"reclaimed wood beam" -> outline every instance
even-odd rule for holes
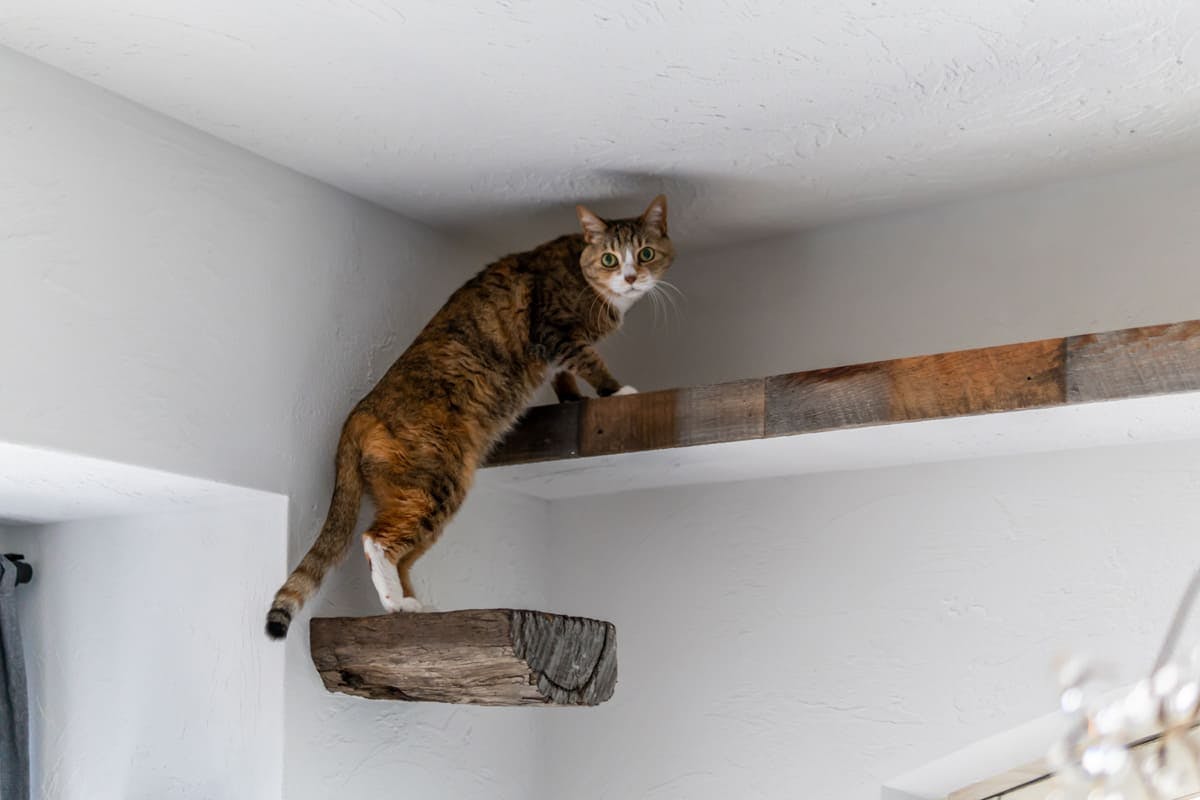
[[[1200,321],[1192,321],[808,371],[710,386],[676,389],[533,408],[488,459],[488,467],[793,435],[839,429],[1200,391]]]
[[[367,698],[502,706],[531,705],[593,706],[612,697],[617,677],[615,627],[609,622],[523,610],[492,609],[423,613],[404,613],[358,618],[313,618],[310,623],[310,647],[314,664],[328,690]]]

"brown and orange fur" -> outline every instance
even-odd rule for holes
[[[611,374],[592,345],[618,328],[628,306],[655,286],[675,256],[667,233],[665,197],[658,196],[640,217],[609,222],[578,206],[583,233],[560,237],[528,252],[509,255],[490,265],[457,290],[372,390],[356,406],[343,426],[336,454],[335,484],[327,519],[314,544],[278,592],[267,616],[267,633],[274,638],[284,638],[292,619],[349,546],[364,491],[375,501],[376,515],[363,537],[368,559],[384,557],[388,564],[371,563],[381,601],[388,610],[418,610],[409,575],[414,562],[431,547],[464,500],[477,468],[517,419],[554,364],[559,368],[552,385],[562,401],[580,398],[575,376],[584,379],[601,397],[627,390]]]

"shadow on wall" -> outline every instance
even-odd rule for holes
[[[777,203],[770,199],[772,182],[758,179],[725,177],[695,173],[666,175],[599,169],[586,179],[549,194],[554,200],[511,204],[501,210],[480,207],[457,214],[436,227],[450,234],[494,243],[504,253],[524,250],[561,235],[578,231],[574,206],[581,203],[606,218],[635,216],[656,194],[665,194],[669,202],[672,238],[680,252],[703,250],[741,241],[756,240],[797,232],[794,219],[781,220]],[[721,218],[722,223],[699,226],[691,220],[697,217]]]

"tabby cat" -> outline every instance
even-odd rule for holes
[[[267,634],[283,639],[294,616],[349,546],[364,490],[378,510],[362,541],[382,607],[390,612],[421,610],[410,581],[411,566],[434,542],[463,501],[477,468],[491,449],[512,426],[554,364],[558,369],[552,384],[560,400],[579,400],[578,376],[603,396],[635,392],[614,379],[592,344],[619,328],[625,311],[654,288],[675,256],[667,231],[667,200],[660,194],[637,219],[604,220],[582,206],[576,207],[583,233],[560,237],[528,252],[513,254],[494,262],[457,290],[373,389],[356,406],[344,424],[336,452],[335,485],[327,518],[316,541],[277,593],[267,616]]]

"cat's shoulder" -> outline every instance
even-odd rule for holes
[[[570,265],[577,264],[584,248],[583,236],[579,234],[567,234],[548,241],[530,250],[514,255],[520,266],[531,271],[548,271]]]

